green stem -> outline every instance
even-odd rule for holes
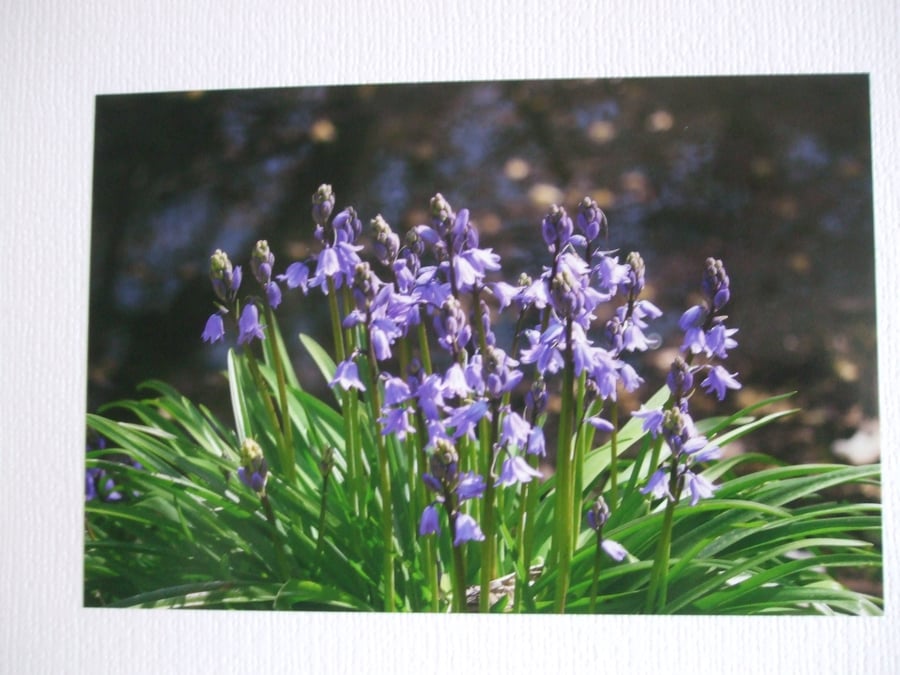
[[[269,393],[269,389],[264,380],[255,357],[249,347],[244,351],[250,371],[263,402],[276,443],[276,445],[279,449],[283,447],[284,443],[274,406]],[[278,453],[279,463],[279,467],[286,472],[286,467],[282,466],[283,460],[281,452]]]
[[[445,505],[447,511],[450,524],[451,544],[453,563],[453,568],[451,576],[451,580],[453,597],[452,607],[454,612],[463,613],[467,611],[466,598],[466,581],[465,577],[466,567],[464,551],[462,546],[455,546],[452,542],[456,536],[456,515],[450,504],[450,500],[446,500]]]
[[[596,613],[597,594],[599,582],[599,576],[602,559],[601,535],[598,531],[596,539],[596,547],[594,559],[589,609],[590,613]]]
[[[351,504],[360,517],[359,522],[364,522],[367,509],[365,497],[365,479],[363,475],[362,450],[358,414],[358,398],[355,391],[341,391],[341,409],[347,434],[345,440],[345,453],[347,460],[347,481],[351,498]],[[349,331],[345,334],[342,328],[341,315],[335,285],[333,279],[327,279],[329,310],[336,357],[339,363],[347,358],[349,345],[352,344],[352,335]]]
[[[383,544],[383,570],[385,611],[392,612],[394,608],[395,584],[393,566],[394,551],[393,534],[392,491],[389,462],[384,437],[377,427],[374,431],[378,456],[379,489],[382,502],[381,517],[381,529]],[[371,414],[373,421],[379,418],[381,409],[380,396],[378,385],[378,368],[371,336],[368,336],[369,364],[371,372],[370,393]]]
[[[266,302],[265,308],[267,324],[270,331],[271,348],[276,375],[282,426],[282,460],[285,464],[286,474],[288,480],[293,483],[296,473],[296,466],[292,433],[292,426],[287,399],[285,373],[278,342],[273,335],[277,329],[273,312],[271,306]]]
[[[671,473],[669,489],[674,498],[667,501],[661,533],[651,574],[651,579],[644,609],[648,613],[661,611],[666,602],[668,578],[668,570],[670,555],[674,512],[681,492],[677,472],[677,459],[673,456],[670,469]]]
[[[492,473],[494,440],[497,433],[499,412],[496,405],[493,405],[492,421],[482,417],[480,426],[482,465],[482,474],[486,480],[486,485],[483,497],[483,509],[481,521],[482,531],[485,537],[482,546],[481,575],[481,588],[479,600],[479,612],[486,612],[490,611],[490,583],[495,575],[497,549],[495,515],[496,510],[494,481]]]
[[[327,495],[329,483],[330,468],[326,468],[323,472],[322,485],[318,523],[316,551],[317,568],[321,571],[323,562],[324,544],[324,535],[327,507]]]
[[[573,524],[577,523],[581,512],[581,505],[584,488],[583,481],[585,453],[587,441],[591,436],[588,432],[588,426],[585,422],[586,414],[584,402],[586,391],[586,372],[582,372],[576,384],[575,410],[580,419],[576,431],[573,486],[572,518],[573,516],[572,538],[573,550],[577,543],[579,528]]]
[[[276,562],[281,579],[285,581],[290,578],[289,570],[284,552],[282,543],[277,528],[277,520],[267,494],[263,493],[259,496],[267,518],[271,526],[271,536],[275,552]]]
[[[572,319],[568,318],[566,323],[565,350],[561,409],[557,450],[557,471],[554,537],[555,556],[558,572],[555,594],[554,610],[558,613],[564,613],[568,589],[573,542],[573,517],[572,512],[574,487],[573,482],[572,432],[574,412],[574,366],[572,340]]]
[[[433,372],[433,368],[427,334],[424,322],[424,316],[422,316],[417,326],[420,356],[425,373],[428,375]]]
[[[516,611],[521,612],[528,609],[530,599],[529,586],[534,534],[534,515],[537,509],[539,490],[539,481],[535,479],[530,481],[522,486],[518,531],[519,541],[519,556],[518,560],[520,573],[517,577],[517,582],[515,595]],[[541,460],[535,455],[530,455],[526,458],[531,467],[537,469]],[[545,417],[543,414],[537,424],[542,425]]]
[[[336,291],[333,279],[327,279],[329,310],[335,347],[335,352],[338,363],[346,359],[346,355],[343,332],[342,331],[341,320]]]
[[[427,583],[431,591],[431,610],[437,613],[440,609],[440,590],[437,563],[437,545],[434,537],[426,537],[424,551],[424,561]],[[424,322],[424,316],[420,316],[420,320],[417,326],[419,352],[423,369],[426,375],[432,374],[433,368],[427,334]],[[417,417],[419,475],[429,472],[428,459],[425,449],[426,441],[424,418],[420,412]],[[420,498],[419,505],[419,513],[423,510],[428,503],[429,495],[426,487],[422,481],[417,481],[417,487]]]
[[[610,508],[614,511],[618,505],[618,471],[617,467],[618,449],[618,427],[619,423],[618,414],[618,403],[613,401],[610,412],[611,422],[613,426],[610,442],[611,447],[610,466]]]

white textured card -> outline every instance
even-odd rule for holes
[[[549,0],[450,2],[336,0],[328,2],[55,1],[5,2],[0,28],[0,248],[3,252],[0,342],[0,477],[0,671],[9,673],[198,672],[493,672],[889,673],[900,672],[898,567],[898,462],[893,440],[900,437],[898,322],[898,152],[898,5],[892,0],[863,3],[829,0],[786,3],[778,0],[651,2],[553,2]],[[885,473],[884,535],[886,614],[883,618],[755,619],[726,618],[362,616],[342,615],[82,609],[83,433],[84,429],[94,96],[107,93],[378,82],[567,77],[839,72],[870,73],[878,294],[879,378]]]

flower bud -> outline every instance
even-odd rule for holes
[[[578,229],[585,237],[588,242],[591,242],[598,238],[601,234],[606,235],[608,228],[608,222],[605,214],[599,207],[596,201],[586,196],[579,205],[576,220],[576,225]]]
[[[270,281],[271,277],[272,267],[274,263],[274,254],[272,254],[266,240],[259,240],[255,246],[251,256],[251,266],[254,276],[261,285],[265,285]]]
[[[546,383],[541,376],[534,381],[530,390],[526,393],[525,402],[529,421],[534,423],[537,419],[546,409],[548,399]]]
[[[602,496],[599,496],[593,503],[587,513],[587,518],[589,527],[599,533],[608,520],[610,515],[610,511],[608,506]]]
[[[337,236],[337,240],[352,243],[356,241],[362,232],[362,225],[356,211],[353,207],[347,207],[334,217],[332,226]]]
[[[380,214],[371,220],[370,225],[371,232],[374,239],[374,248],[377,259],[383,264],[389,266],[396,260],[400,247],[399,238],[397,234],[393,232],[389,225]]]
[[[559,252],[572,236],[573,232],[573,225],[571,219],[563,207],[553,204],[542,222],[542,232],[544,240],[551,251]]]
[[[238,470],[239,480],[258,493],[263,494],[267,480],[267,464],[261,448],[257,442],[247,437],[241,447],[241,464]]]
[[[678,354],[673,362],[666,380],[668,387],[675,397],[677,399],[683,398],[693,387],[693,375],[690,367],[684,359]]]
[[[434,451],[430,458],[430,463],[431,475],[445,487],[452,487],[455,483],[457,478],[458,462],[458,454],[454,445],[451,441],[443,438],[438,438],[435,442]]]
[[[240,285],[240,269],[238,266],[236,275],[231,262],[226,253],[218,248],[210,258],[210,278],[214,291],[218,298],[224,302],[229,302]]]
[[[578,316],[582,311],[584,304],[584,294],[578,281],[568,269],[562,268],[551,281],[551,296],[554,308],[560,317],[568,318]]]
[[[314,222],[319,226],[324,226],[327,222],[333,212],[335,201],[331,186],[326,184],[321,184],[312,198],[312,214]]]
[[[375,276],[370,267],[369,263],[364,261],[357,264],[354,269],[354,276],[352,285],[354,298],[357,308],[363,311],[370,306],[375,297],[376,291],[375,282]]]
[[[432,225],[441,238],[445,237],[454,217],[454,213],[451,207],[442,194],[438,193],[430,200],[430,210],[432,218]]]
[[[645,264],[641,256],[638,252],[630,252],[626,259],[627,268],[625,284],[629,289],[631,297],[633,298],[639,295],[643,289],[645,284]]]
[[[730,280],[724,268],[722,261],[711,257],[706,259],[702,283],[702,289],[709,302],[713,312],[715,312],[722,308],[730,300]]]

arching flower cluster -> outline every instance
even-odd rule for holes
[[[597,202],[587,197],[578,206],[574,222],[563,207],[552,205],[539,227],[550,261],[535,278],[523,273],[515,285],[490,277],[502,268],[499,254],[480,246],[479,233],[466,208],[456,212],[440,193],[430,199],[429,218],[400,237],[380,214],[371,220],[368,231],[374,256],[368,262],[360,257],[363,226],[352,206],[336,212],[332,187],[322,184],[312,197],[312,213],[319,250],[306,260],[290,263],[282,274],[274,274],[275,259],[266,241],[256,242],[249,264],[261,292],[239,301],[242,268],[233,266],[224,251],[215,251],[210,262],[210,277],[217,300],[217,311],[209,319],[201,337],[211,343],[224,339],[226,318],[236,316],[240,346],[266,336],[259,314],[277,308],[283,299],[281,285],[307,294],[318,288],[334,307],[342,307],[339,326],[349,336],[330,386],[346,391],[377,393],[379,433],[403,439],[421,433],[429,468],[421,478],[435,497],[422,513],[420,534],[438,533],[442,504],[456,544],[479,539],[479,525],[463,510],[466,501],[481,498],[486,487],[512,487],[541,477],[535,457],[545,456],[546,444],[541,417],[547,405],[547,383],[567,367],[572,377],[582,378],[589,403],[615,402],[620,388],[631,393],[644,382],[628,361],[628,353],[650,350],[656,341],[645,331],[662,312],[643,295],[646,269],[639,253],[629,253],[621,263],[617,251],[604,249],[609,225]],[[725,389],[739,387],[732,373],[713,363],[692,366],[683,360],[671,410],[643,412],[646,429],[664,436],[671,447],[699,459],[712,455],[698,444],[686,407],[694,373],[702,367],[707,374],[700,386],[723,397]],[[720,311],[729,300],[729,281],[719,261],[707,261],[703,302],[685,312],[680,323],[685,332],[684,352],[722,360],[735,343]],[[492,323],[498,312],[518,312],[516,343],[525,345],[508,353],[497,344]],[[242,454],[243,481],[257,491],[264,489],[267,467]],[[608,433],[614,426],[598,413],[579,418],[577,422]],[[686,468],[681,474],[698,498],[712,490]],[[486,463],[470,459],[482,446],[488,429],[490,457]],[[665,481],[656,475],[647,489],[655,495],[666,494]],[[600,307],[617,298],[621,301],[602,325]],[[396,345],[419,331],[401,355]],[[440,348],[434,359],[422,352],[429,344]],[[526,369],[534,376],[530,387],[524,384]],[[403,372],[389,372],[396,361]]]
[[[570,353],[576,377],[585,374],[590,388],[603,400],[615,401],[620,384],[626,391],[634,391],[643,381],[631,365],[621,358],[624,352],[646,351],[653,343],[644,333],[649,320],[661,316],[661,311],[648,300],[638,298],[644,287],[644,264],[639,254],[632,252],[622,264],[614,252],[599,249],[599,235],[607,231],[606,219],[594,200],[586,198],[579,206],[575,226],[563,207],[554,206],[542,222],[542,233],[549,252],[553,255],[552,264],[545,268],[538,282],[520,286],[515,293],[505,288],[501,291],[515,304],[550,310],[542,324],[524,332],[529,344],[522,352],[522,362],[534,364],[539,374],[546,377],[560,371]],[[597,319],[595,310],[622,292],[627,300],[607,323],[599,342],[588,336]],[[604,423],[596,419],[592,422],[599,428],[607,428]]]
[[[727,390],[740,388],[736,373],[730,373],[716,360],[727,358],[727,352],[738,344],[732,337],[738,330],[726,327],[722,310],[730,298],[730,281],[721,261],[709,257],[705,262],[702,284],[703,300],[685,311],[679,323],[684,333],[684,340],[680,351],[688,356],[676,356],[667,377],[667,385],[670,391],[669,403],[661,409],[639,411],[633,414],[643,420],[643,429],[656,438],[661,434],[671,453],[671,461],[657,470],[642,490],[645,494],[677,500],[684,488],[689,491],[692,506],[701,499],[712,496],[716,487],[699,473],[699,464],[720,457],[720,449],[698,432],[689,411],[689,400],[695,389],[695,375],[705,371],[706,377],[699,383],[703,390],[723,401]],[[705,363],[694,364],[697,356],[707,359]]]
[[[246,345],[255,340],[265,340],[264,326],[260,321],[260,307],[277,308],[281,302],[282,294],[279,285],[271,279],[275,255],[270,251],[267,241],[259,240],[252,251],[250,264],[253,275],[262,288],[263,295],[259,297],[252,295],[245,300],[242,309],[238,294],[242,280],[242,267],[233,266],[227,254],[219,249],[210,258],[210,279],[217,298],[217,311],[209,317],[201,336],[204,341],[214,343],[224,339],[225,333],[225,318],[239,315],[237,322],[238,334],[237,341],[238,345]]]
[[[436,532],[437,503],[443,501],[453,524],[455,544],[477,538],[477,530],[458,506],[467,499],[481,497],[473,493],[457,494],[454,489],[492,480],[495,486],[512,486],[541,476],[524,458],[527,453],[544,455],[545,447],[542,428],[532,426],[505,401],[524,378],[517,360],[496,346],[488,303],[487,274],[500,270],[500,258],[490,249],[480,248],[478,234],[465,208],[457,214],[440,193],[430,200],[430,222],[413,227],[402,242],[381,215],[372,220],[370,229],[377,259],[384,271],[385,281],[365,262],[357,263],[350,285],[354,305],[343,320],[344,328],[362,327],[375,362],[381,363],[395,356],[393,346],[420,323],[433,334],[435,342],[445,353],[444,368],[429,371],[415,358],[401,375],[383,372],[378,381],[383,390],[379,422],[383,435],[394,434],[402,441],[421,423],[426,441],[426,451],[433,465],[434,457],[449,448],[477,440],[477,429],[484,420],[493,423],[498,431],[493,447],[492,475],[484,476],[468,470],[460,479],[447,468],[441,480],[422,478],[439,496],[423,513],[423,532]],[[332,385],[361,391],[365,390],[356,361],[362,354],[358,349],[339,364]]]

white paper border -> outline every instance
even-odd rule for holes
[[[493,2],[340,1],[336,2],[8,1],[0,25],[0,241],[3,299],[0,311],[0,389],[2,417],[0,455],[0,671],[12,673],[195,672],[551,672],[644,672],[741,673],[900,672],[897,575],[897,459],[890,440],[900,437],[898,399],[891,384],[900,376],[897,347],[898,215],[897,61],[898,9],[894,2],[807,1],[559,2],[532,0]],[[885,473],[886,617],[871,619],[591,618],[370,616],[220,612],[119,611],[82,609],[82,478],[94,95],[108,93],[345,83],[528,78],[869,72],[873,123],[880,394]]]

